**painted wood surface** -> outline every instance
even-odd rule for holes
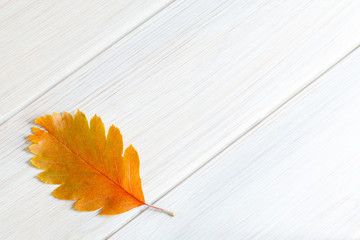
[[[360,50],[358,50],[305,90],[241,139],[235,143],[174,189],[161,198],[156,204],[167,206],[178,214],[174,219],[160,214],[154,216],[154,211],[146,210],[109,239],[288,239],[360,239],[360,179],[359,175],[360,161]]]
[[[111,0],[105,1],[101,0],[89,1],[81,0],[73,1],[69,0],[57,1],[52,0],[44,1],[31,0],[27,1],[14,1],[0,0],[0,7],[0,123],[4,121],[23,108],[30,102],[36,99],[105,49],[172,2],[171,0]]]
[[[242,136],[305,88],[354,49],[360,42],[360,32],[358,32],[360,1],[285,1],[274,3],[263,1],[177,1],[128,34],[88,63],[28,104],[0,126],[0,170],[0,202],[2,202],[0,220],[0,236],[11,239],[21,238],[40,239],[102,239],[115,233],[120,234],[123,227],[145,208],[139,208],[118,216],[98,216],[96,212],[78,212],[72,209],[73,202],[57,200],[49,194],[56,186],[43,184],[34,177],[40,172],[27,163],[32,156],[26,149],[29,144],[28,137],[34,118],[48,113],[66,111],[74,112],[79,108],[90,116],[96,113],[102,117],[106,125],[115,124],[121,129],[126,145],[132,144],[139,150],[141,161],[141,173],[146,200],[151,204],[163,196],[224,149]],[[163,219],[161,213],[145,210],[154,215],[154,219]],[[29,87],[27,91],[35,91]]]

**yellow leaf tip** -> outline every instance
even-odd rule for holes
[[[75,115],[73,116],[80,115],[86,115],[78,109]]]
[[[35,123],[40,125],[42,118],[43,117],[38,117],[40,118],[35,118],[34,123],[35,121]]]
[[[34,149],[37,144],[38,143],[36,143],[32,141],[34,143],[27,148],[30,150],[31,154],[32,153],[36,155],[37,155],[37,154]]]

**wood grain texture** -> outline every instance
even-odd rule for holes
[[[0,126],[1,153],[0,198],[1,202],[0,235],[10,238],[58,239],[103,238],[114,232],[145,208],[140,208],[125,214],[110,217],[98,216],[96,212],[82,213],[72,210],[72,201],[59,201],[49,194],[56,186],[41,184],[35,177],[39,171],[26,164],[32,156],[26,149],[29,144],[27,140],[34,118],[52,112],[83,110],[89,117],[96,113],[101,116],[107,126],[114,124],[121,129],[126,146],[133,144],[140,154],[143,185],[146,200],[150,203],[156,200],[257,123],[267,117],[271,112],[348,53],[360,42],[360,33],[358,33],[360,1],[284,1],[273,3],[262,1],[177,1],[73,74]]]
[[[154,211],[145,211],[109,239],[287,239],[360,239],[360,233],[360,146],[360,50],[358,50],[294,99],[246,136],[237,142],[156,203],[168,206],[178,214],[172,219],[163,215],[154,215]]]
[[[100,52],[123,36],[172,1],[168,0],[123,0],[119,1],[115,0],[105,1],[101,0],[89,1],[82,0],[76,1],[67,0],[63,1],[38,1],[34,0],[26,1],[9,1],[1,0],[0,5],[0,106],[0,123],[24,107],[30,101],[34,100]]]

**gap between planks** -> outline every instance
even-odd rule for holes
[[[171,0],[169,2],[149,16],[147,17],[139,23],[134,27],[121,36],[90,58],[82,64],[81,64],[76,68],[65,76],[66,77],[61,78],[56,82],[45,89],[33,97],[29,98],[26,102],[17,107],[12,111],[3,116],[0,116],[0,126],[4,124],[30,105],[37,100],[47,92],[54,88],[64,81],[64,80],[68,78],[77,72],[95,59],[102,54],[108,50],[128,35],[135,31],[141,26],[157,15],[165,9],[171,5],[177,0]]]
[[[188,175],[186,176],[175,185],[150,204],[154,205],[175,189],[197,173],[203,168],[232,146],[236,143],[259,127],[264,121],[273,115],[280,111],[290,102],[297,98],[301,93],[307,89],[325,75],[330,71],[337,65],[347,58],[353,53],[360,48],[360,42],[358,45],[338,60],[328,68],[322,72],[306,85],[287,99],[286,99],[276,107],[268,114],[248,128],[242,134],[237,137],[232,141],[217,152],[200,166]],[[104,239],[111,239],[115,235],[145,212],[148,209],[144,209],[136,215],[117,230],[112,233]]]

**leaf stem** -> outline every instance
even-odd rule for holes
[[[175,213],[161,208],[155,206],[145,203],[146,206],[154,208],[164,212],[169,215],[173,217],[175,216]]]

